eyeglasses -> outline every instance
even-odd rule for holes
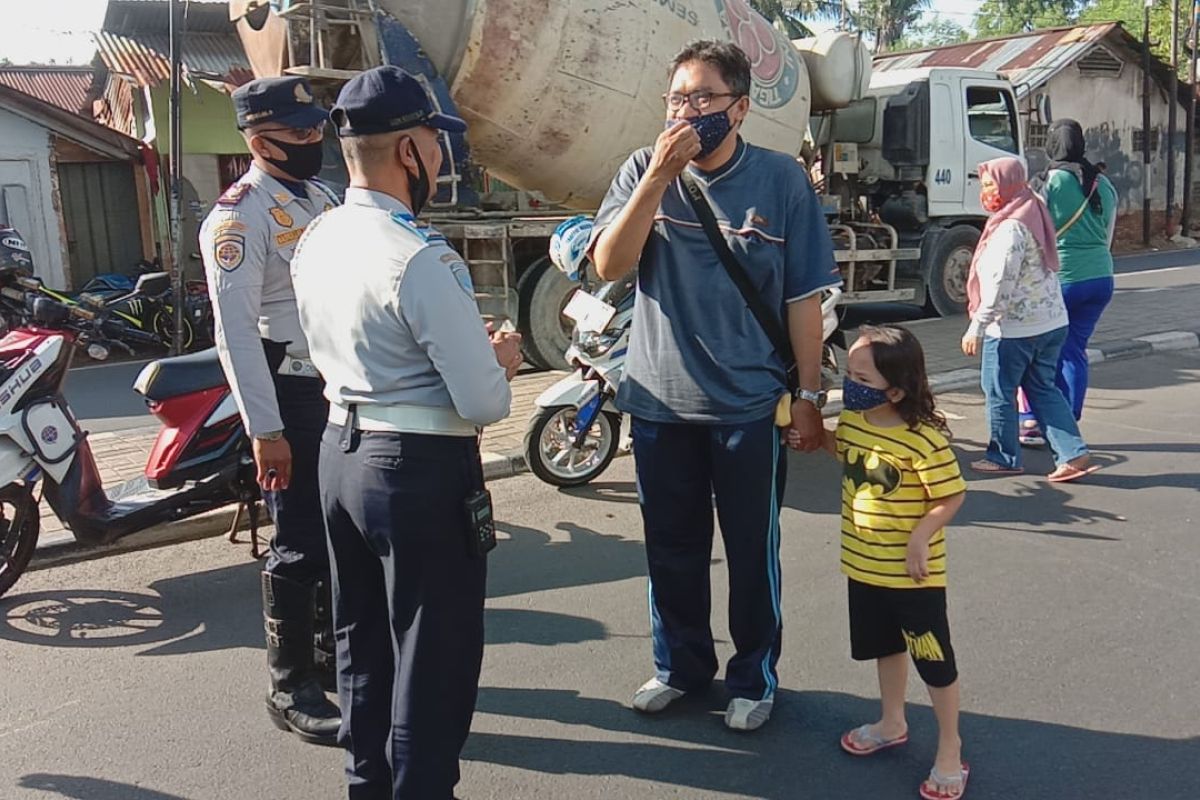
[[[259,129],[254,133],[263,134],[275,134],[282,133],[286,134],[291,138],[301,141],[307,141],[322,138],[324,134],[326,123],[321,122],[314,126],[305,128],[283,127]]]
[[[699,112],[703,112],[707,110],[715,98],[725,97],[739,98],[743,95],[736,93],[719,93],[706,90],[699,90],[688,93],[669,93],[662,96],[668,110],[676,112],[682,109],[686,103]]]

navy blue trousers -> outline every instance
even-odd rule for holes
[[[328,528],[338,672],[338,695],[343,718],[338,740],[348,751],[346,770],[351,800],[451,800],[459,775],[458,758],[468,734],[474,710],[482,658],[486,560],[468,555],[465,498],[484,483],[475,438],[368,432],[360,432],[349,440],[349,452],[342,449],[343,428],[330,424],[322,442],[320,471],[321,499]]]
[[[288,488],[280,492],[264,492],[264,500],[275,526],[265,570],[274,575],[303,583],[327,580],[329,575],[328,551],[318,489],[318,465],[321,437],[328,418],[328,404],[323,395],[323,382],[317,378],[277,375],[275,379],[277,399],[286,437],[292,452],[292,475]]]
[[[659,680],[687,692],[708,687],[718,668],[710,622],[711,603],[710,570],[714,524],[714,498],[728,562],[730,631],[736,651],[726,666],[725,684],[732,696],[756,699],[771,697],[778,683],[776,669],[781,643],[779,511],[786,479],[786,459],[773,418],[739,425],[663,424],[634,418],[632,432],[650,582],[649,598],[655,667]]]

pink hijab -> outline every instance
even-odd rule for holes
[[[968,313],[973,316],[980,302],[981,294],[980,282],[977,272],[977,264],[985,250],[989,237],[1002,222],[1009,219],[1017,220],[1030,230],[1040,246],[1044,266],[1052,272],[1059,272],[1060,266],[1056,243],[1056,230],[1045,203],[1028,187],[1025,167],[1022,161],[1013,157],[1002,157],[979,164],[980,177],[987,175],[995,182],[1003,206],[989,217],[973,256],[967,283]]]

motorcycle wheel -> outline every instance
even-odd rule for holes
[[[532,417],[525,436],[525,456],[529,468],[542,481],[560,487],[580,486],[592,481],[605,470],[616,454],[619,445],[620,415],[612,412],[601,412],[589,430],[583,447],[577,448],[571,445],[571,432],[574,426],[578,409],[573,406],[556,406],[537,410]]]
[[[28,565],[33,554],[40,531],[40,518],[38,508],[33,496],[32,487],[18,484],[11,484],[0,490],[0,597],[13,586]]]
[[[174,342],[174,322],[173,315],[160,311],[154,316],[153,325],[154,332],[168,349],[172,347]],[[185,316],[183,320],[183,348],[184,352],[190,351],[195,340],[194,331],[191,321]]]

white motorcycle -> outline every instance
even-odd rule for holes
[[[559,487],[581,486],[593,480],[604,471],[621,448],[628,449],[628,442],[621,437],[622,416],[614,404],[626,357],[632,320],[636,278],[636,274],[622,281],[602,285],[592,296],[580,289],[563,312],[578,323],[565,359],[577,369],[539,395],[525,437],[525,457],[530,470],[541,480]],[[842,292],[834,288],[822,296],[823,334],[822,382],[827,389],[833,386],[838,369],[833,343],[845,347],[836,308]]]

